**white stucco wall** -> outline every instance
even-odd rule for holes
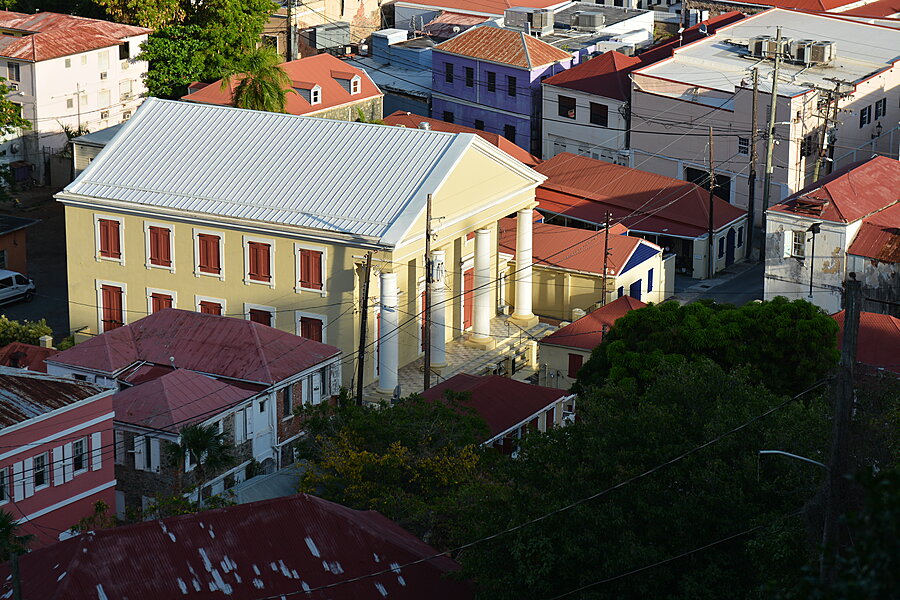
[[[627,160],[623,151],[627,149],[626,138],[627,121],[623,115],[627,104],[621,101],[575,90],[544,84],[542,88],[542,150],[544,160],[563,152],[575,153],[618,164],[626,164]],[[590,123],[590,103],[604,104],[608,111],[608,122],[606,127]],[[576,99],[576,113],[574,119],[559,116],[558,105],[560,95]]]

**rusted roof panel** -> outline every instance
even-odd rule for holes
[[[628,102],[631,95],[631,81],[629,75],[631,71],[643,64],[640,58],[627,56],[615,51],[610,51],[573,67],[544,80],[544,84],[581,91],[587,93]]]
[[[900,204],[896,204],[891,207],[879,212],[864,220],[852,243],[848,249],[849,254],[863,256],[885,262],[900,263]]]
[[[16,368],[0,367],[0,428],[16,424],[85,399],[102,392],[103,389],[94,385],[59,377],[50,376],[44,373],[31,372]]]
[[[34,371],[46,373],[47,369],[45,359],[58,353],[57,349],[31,345],[19,342],[13,342],[1,348],[0,349],[0,365],[5,366],[22,368]]]
[[[540,344],[592,350],[598,346],[602,341],[604,330],[612,327],[617,320],[632,310],[647,306],[647,304],[630,296],[623,296],[611,302],[547,336],[540,340]]]
[[[890,315],[865,312],[861,312],[858,336],[856,361],[871,366],[882,368],[893,372],[900,373],[900,319]],[[844,329],[845,311],[841,311],[831,316],[839,324],[838,347],[842,347]]]
[[[466,583],[443,577],[459,568],[455,562],[443,555],[409,567],[404,564],[437,554],[434,549],[375,511],[357,511],[311,496],[302,494],[83,534],[29,553],[19,558],[23,600],[59,600],[71,598],[127,598],[131,600],[156,600],[177,598],[251,600],[284,594],[317,600],[398,599],[464,600],[475,597]],[[0,567],[4,593],[11,594],[7,564]],[[325,589],[317,588],[382,571],[386,573]]]
[[[545,65],[572,59],[570,54],[536,38],[514,30],[485,26],[478,26],[470,29],[445,42],[436,46],[435,50],[482,60],[506,64],[530,70]]]

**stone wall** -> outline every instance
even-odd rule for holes
[[[326,110],[309,115],[319,118],[324,118],[349,121],[359,121],[359,109],[361,109],[366,120],[369,121],[374,121],[382,119],[383,115],[383,97],[377,97],[375,98],[369,98],[359,102]]]

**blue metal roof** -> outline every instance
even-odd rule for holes
[[[623,274],[654,256],[660,252],[660,250],[645,243],[642,243],[637,246],[620,273]]]

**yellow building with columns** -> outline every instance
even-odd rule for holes
[[[372,252],[365,383],[377,381],[379,389],[389,394],[397,386],[397,370],[422,355],[425,225],[426,198],[432,196],[435,264],[433,350],[435,364],[440,364],[444,343],[465,334],[483,348],[491,345],[488,322],[500,308],[498,285],[498,222],[506,216],[519,215],[521,248],[530,248],[534,189],[544,178],[477,136],[321,119],[152,99],[144,104],[78,178],[55,197],[65,205],[70,321],[77,338],[94,335],[170,306],[255,320],[340,347],[345,352],[344,384],[352,380],[361,322],[360,310],[366,254]],[[522,324],[532,323],[530,254],[525,250],[517,259],[520,292],[513,317]]]

